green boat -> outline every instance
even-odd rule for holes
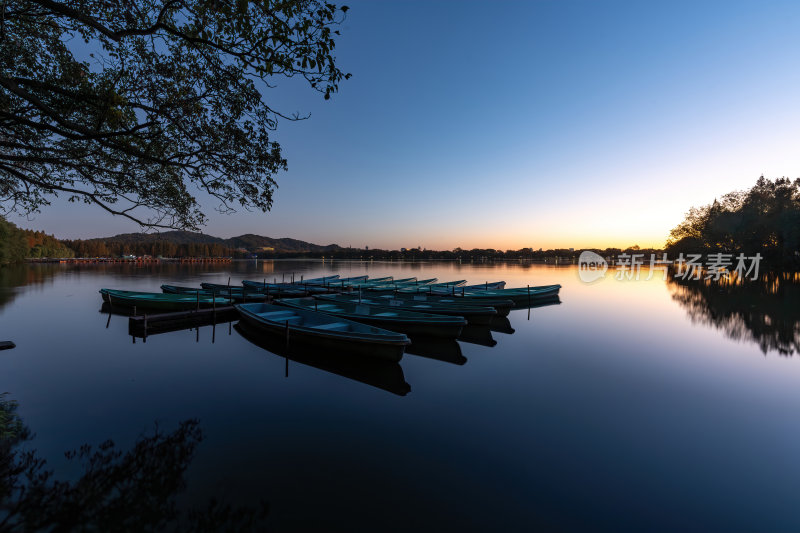
[[[241,302],[250,301],[254,302],[259,301],[265,301],[268,295],[255,291],[245,291],[240,287],[234,287],[222,289],[210,289],[171,285],[163,284],[161,287],[163,293],[174,294],[198,294],[206,296],[216,296],[229,298],[236,302]]]
[[[365,304],[382,307],[388,310],[394,310],[399,309],[416,312],[453,316],[459,316],[465,318],[469,324],[489,325],[498,312],[492,307],[482,306],[451,305],[435,301],[421,302],[410,300],[393,298],[393,295],[378,295],[367,297],[355,295],[343,295],[323,295],[316,297],[321,300]]]
[[[218,306],[230,305],[232,300],[222,297],[216,297],[199,294],[172,294],[104,289],[99,290],[104,301],[110,304],[112,308],[116,306],[127,307],[137,307],[137,309],[150,309],[168,311],[190,310],[198,307],[203,308]]]
[[[396,291],[411,293],[430,293],[447,290],[448,291],[455,290],[459,287],[466,284],[466,280],[460,280],[448,282],[439,282],[435,283],[424,280],[421,282],[397,285],[391,285],[389,284],[382,286],[369,289],[374,292],[386,293]]]
[[[411,343],[405,334],[389,331],[368,325],[308,309],[274,305],[250,303],[235,306],[245,324],[268,334],[283,336],[288,343],[297,342],[350,353],[375,357],[392,361],[399,361],[402,357],[405,347]]]
[[[456,291],[455,297],[468,297],[473,301],[479,301],[483,299],[497,299],[499,298],[512,300],[518,306],[523,306],[534,303],[540,300],[552,298],[558,296],[561,286],[557,284],[555,285],[502,289],[500,290],[464,291],[462,296]]]
[[[395,292],[385,296],[391,296],[392,298],[418,302],[433,302],[445,304],[453,306],[484,307],[491,307],[495,309],[499,316],[508,316],[511,310],[517,306],[511,299],[495,299],[489,298],[477,299],[473,299],[468,296],[464,297],[459,296],[455,297],[436,294],[419,293],[415,294],[411,293]]]
[[[283,299],[278,304],[300,309],[319,311],[338,317],[356,321],[393,331],[397,331],[409,335],[413,335],[447,338],[455,338],[460,334],[462,327],[466,324],[466,320],[462,317],[408,311],[400,309],[389,310],[382,306],[376,306],[347,302],[328,302],[323,300],[319,301],[313,298]]]

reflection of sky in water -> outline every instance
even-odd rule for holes
[[[0,338],[14,340],[19,347],[0,356],[3,389],[20,402],[20,414],[37,435],[35,444],[63,477],[76,471],[61,458],[63,450],[112,437],[124,448],[156,421],[169,430],[184,418],[198,417],[207,436],[189,473],[188,499],[202,499],[211,494],[244,502],[266,498],[271,504],[271,522],[279,530],[529,529],[536,526],[586,530],[798,530],[800,522],[793,496],[800,488],[800,463],[796,457],[800,369],[795,358],[762,353],[756,343],[732,340],[719,329],[691,320],[658,274],[652,281],[580,283],[575,267],[376,263],[368,266],[368,274],[468,279],[470,283],[505,279],[509,287],[561,283],[561,305],[510,313],[513,335],[494,332],[495,348],[460,342],[463,366],[407,354],[399,365],[411,391],[404,397],[294,361],[285,379],[285,360],[262,350],[222,324],[212,346],[210,327],[201,328],[198,344],[193,330],[154,336],[132,345],[125,318],[113,316],[108,330],[100,309],[99,287],[154,290],[162,283],[227,282],[228,273],[205,267],[159,268],[57,268],[42,282],[18,287],[16,297],[0,309]],[[231,265],[232,282],[291,270],[312,277],[332,269],[329,264],[279,262]],[[345,263],[332,267],[346,276],[363,272],[363,265]]]

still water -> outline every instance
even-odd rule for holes
[[[203,436],[186,471],[178,507],[202,506],[210,500],[246,506],[267,502],[266,529],[280,531],[800,531],[800,360],[800,292],[792,285],[775,293],[741,292],[662,281],[660,271],[649,280],[581,283],[574,266],[503,264],[318,262],[277,261],[216,266],[95,266],[37,265],[0,269],[0,340],[13,340],[18,348],[0,352],[0,390],[19,403],[18,414],[36,436],[29,442],[59,479],[77,479],[85,468],[63,452],[112,439],[123,452],[157,428],[168,434],[186,419],[196,419]],[[396,365],[363,366],[332,361],[323,353],[292,360],[264,349],[227,324],[149,336],[146,343],[129,338],[126,317],[101,313],[100,287],[157,291],[161,283],[183,284],[281,278],[292,273],[308,278],[327,274],[466,279],[471,283],[506,279],[508,287],[561,283],[561,304],[515,311],[492,331],[476,331],[469,340],[419,347]]]

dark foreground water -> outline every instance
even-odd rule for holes
[[[259,527],[283,531],[800,531],[800,365],[796,353],[800,331],[800,294],[792,286],[776,294],[687,286],[661,280],[580,282],[574,267],[508,265],[282,262],[221,266],[90,267],[41,265],[0,270],[0,340],[13,340],[18,348],[0,352],[0,391],[19,403],[18,414],[36,436],[25,445],[46,460],[56,479],[75,480],[85,474],[87,463],[65,458],[63,452],[112,439],[123,453],[157,430],[169,435],[186,419],[196,419],[203,436],[184,471],[163,474],[186,478],[185,490],[178,491],[178,511],[205,507],[210,500],[253,508],[266,501],[268,514]],[[332,361],[324,354],[307,354],[290,361],[255,344],[227,324],[210,327],[150,336],[145,343],[127,336],[127,318],[100,313],[99,287],[156,291],[161,283],[190,284],[282,277],[287,271],[312,277],[328,272],[465,279],[473,283],[503,279],[513,286],[561,283],[561,304],[514,312],[493,331],[473,331],[471,341],[416,347],[420,355],[406,354],[399,365],[362,365]],[[171,463],[154,461],[154,470]]]

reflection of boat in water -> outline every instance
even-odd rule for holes
[[[284,340],[271,336],[265,336],[255,329],[240,321],[234,327],[243,337],[252,343],[278,356],[344,377],[402,396],[406,395],[411,389],[410,385],[406,382],[402,368],[398,363],[377,358],[361,356],[342,351],[334,354],[329,350],[316,349],[295,344],[287,347]]]
[[[459,341],[491,347],[495,346],[498,342],[492,337],[492,333],[489,327],[485,326],[468,325],[463,327],[460,336],[456,339]]]
[[[515,331],[511,325],[510,321],[508,317],[494,317],[489,326],[489,330],[496,332],[508,334],[513,334]]]
[[[408,337],[404,334],[386,330],[308,309],[278,306],[269,304],[239,304],[235,306],[243,321],[267,335],[276,335],[283,338],[285,342],[300,343],[338,351],[343,350],[353,353],[396,361],[400,360],[406,345],[410,343]]]
[[[467,358],[463,356],[459,343],[454,340],[431,337],[411,337],[411,344],[406,347],[406,353],[459,365],[463,365],[467,362]]]
[[[532,309],[544,307],[561,304],[561,301],[558,295],[556,295],[534,301],[529,305],[526,303],[519,305],[515,305],[514,309]]]

